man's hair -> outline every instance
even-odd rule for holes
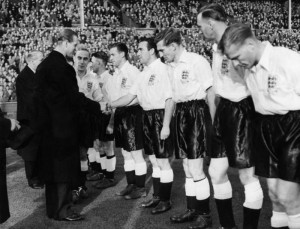
[[[76,49],[76,53],[78,51],[84,51],[88,52],[90,58],[90,52],[86,45],[84,44],[79,44]]]
[[[256,40],[255,36],[252,31],[250,26],[245,24],[240,23],[236,23],[226,28],[226,29],[218,45],[218,49],[222,51],[224,54],[225,49],[234,44],[235,45],[242,45],[245,41],[246,39],[251,38],[255,38]]]
[[[98,58],[96,59],[101,59],[103,62],[105,66],[106,66],[109,60],[109,56],[103,51],[99,51],[94,53],[93,52],[92,57]]]
[[[40,55],[44,55],[43,54],[42,52],[37,50],[34,50],[30,52],[25,56],[25,60],[27,64],[30,62],[38,59]]]
[[[76,36],[76,37],[78,36],[76,32],[70,29],[64,29],[60,31],[56,38],[56,40],[59,46],[63,41],[73,42],[71,41],[73,41],[73,37]]]
[[[147,42],[147,48],[150,52],[151,49],[154,49],[155,56],[158,57],[159,53],[157,49],[157,47],[153,37],[142,37],[139,42]]]
[[[227,13],[226,13],[224,8],[221,5],[213,3],[212,4],[208,4],[204,6],[199,10],[199,14],[202,13],[202,18],[209,19],[213,19],[217,21],[226,22],[228,17]]]
[[[109,47],[109,50],[113,48],[115,48],[119,51],[117,52],[124,52],[125,59],[128,60],[129,56],[128,53],[128,51],[129,53],[128,48],[125,43],[113,43],[115,44],[111,44]]]
[[[180,31],[174,28],[170,27],[166,29],[157,34],[154,41],[157,43],[163,40],[164,41],[164,45],[167,46],[171,44],[172,43],[176,43],[177,45],[181,45],[183,41],[182,36]]]

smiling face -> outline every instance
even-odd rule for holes
[[[75,57],[75,61],[76,65],[78,71],[85,71],[87,68],[87,66],[89,62],[89,52],[85,50],[78,50],[76,53]]]

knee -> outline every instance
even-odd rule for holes
[[[133,158],[130,152],[123,150],[122,149],[122,154],[124,158],[124,160],[133,160]]]
[[[203,170],[204,169],[202,169],[195,167],[189,167],[190,174],[191,174],[194,180],[194,181],[199,180],[201,180],[205,178],[206,176]]]
[[[298,197],[293,195],[288,195],[285,193],[278,193],[277,196],[277,201],[287,209],[290,209],[295,207],[299,207],[300,205],[299,201],[296,201]]]
[[[253,174],[252,170],[244,169],[246,170],[239,170],[239,178],[241,182],[244,186],[253,182],[259,181],[257,177],[255,177],[254,172]]]
[[[171,168],[170,164],[168,159],[157,159],[158,167],[159,165],[160,170],[170,170]]]
[[[280,202],[278,198],[278,196],[276,190],[270,187],[269,188],[268,193],[269,197],[273,204],[278,205]]]
[[[137,163],[144,163],[145,161],[145,159],[144,159],[142,151],[141,150],[139,151],[135,151],[131,152],[131,154],[136,164]]]
[[[211,178],[212,183],[215,184],[219,184],[224,183],[228,180],[227,173],[228,167],[222,166],[218,166],[218,168],[215,166],[211,164],[209,167],[208,171]]]

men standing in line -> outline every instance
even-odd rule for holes
[[[27,64],[18,76],[16,80],[17,107],[17,118],[21,125],[25,125],[30,128],[36,131],[34,127],[36,123],[36,102],[34,99],[34,94],[37,86],[38,80],[35,74],[36,70],[38,66],[41,62],[43,58],[43,53],[39,51],[31,51],[26,57]],[[25,166],[25,171],[29,186],[34,189],[42,189],[44,186],[41,180],[40,171],[41,167],[40,160],[40,134],[36,133],[24,148],[18,150],[18,154],[23,158]]]
[[[214,82],[213,88],[216,95],[216,100],[217,107],[213,124],[214,129],[212,141],[212,151],[209,172],[213,186],[215,199],[219,216],[221,226],[224,228],[235,228],[235,222],[232,207],[232,188],[227,173],[229,166],[238,169],[241,183],[244,185],[245,193],[245,200],[243,210],[244,217],[243,228],[248,229],[256,229],[258,225],[259,217],[263,201],[263,192],[259,180],[254,174],[253,148],[250,143],[252,139],[252,124],[253,116],[255,111],[250,93],[244,80],[244,69],[238,66],[236,67],[217,48],[217,46],[227,26],[226,24],[227,16],[223,7],[217,4],[209,4],[200,9],[198,17],[198,24],[205,38],[211,41],[215,42],[212,63]]]
[[[96,151],[94,151],[94,154],[89,154],[89,159],[93,161],[92,165],[94,165],[96,172],[98,168],[98,173],[95,174],[94,177],[99,178],[99,172],[102,172],[104,175],[104,179],[100,179],[97,183],[94,184],[94,187],[101,189],[107,188],[112,186],[116,184],[114,177],[115,170],[116,164],[116,160],[113,143],[114,138],[113,131],[113,114],[108,114],[102,113],[101,117],[98,120],[102,122],[98,125],[99,130],[98,131],[99,135],[98,135],[95,143]],[[108,95],[106,89],[108,80],[112,78],[112,77],[106,69],[107,64],[109,59],[108,55],[104,52],[100,51],[92,54],[92,60],[91,58],[93,72],[96,74],[95,78],[98,85],[99,91],[94,92],[94,98],[102,104],[106,104],[108,101]]]
[[[80,111],[84,110],[89,113],[100,116],[100,106],[98,103],[86,98],[84,94],[80,93],[78,87],[76,77],[76,73],[73,67],[67,63],[66,56],[73,57],[78,41],[77,33],[69,29],[64,29],[58,34],[56,47],[45,59],[39,66],[36,73],[39,80],[37,95],[39,101],[38,108],[38,122],[41,129],[42,141],[42,165],[45,182],[46,200],[46,208],[48,217],[57,220],[75,221],[83,219],[81,215],[77,213],[71,208],[71,204],[69,200],[69,195],[72,185],[77,182],[80,169],[79,137],[80,133]]]
[[[124,158],[124,168],[128,185],[121,191],[117,193],[117,195],[124,196],[128,195],[134,190],[140,192],[142,196],[146,196],[145,183],[147,170],[147,166],[143,156],[142,119],[142,108],[138,105],[136,105],[136,100],[125,107],[115,109],[114,122],[114,129],[115,143],[116,147],[122,148],[122,154]],[[107,90],[110,101],[115,101],[128,93],[133,84],[137,81],[140,74],[139,70],[128,62],[128,47],[123,43],[116,43],[109,47],[110,57],[112,63],[116,68],[112,78],[108,81]]]
[[[188,221],[197,220],[197,224],[188,227],[194,229],[206,228],[210,227],[212,223],[209,205],[210,189],[208,180],[203,170],[203,158],[208,154],[210,142],[209,137],[211,129],[211,120],[210,111],[205,99],[207,99],[210,107],[213,107],[214,97],[212,86],[213,81],[211,69],[208,61],[198,54],[187,52],[184,47],[181,33],[177,29],[169,28],[157,34],[156,39],[158,51],[162,53],[165,60],[170,65],[172,92],[173,90],[172,100],[176,102],[175,119],[175,132],[176,136],[175,145],[175,153],[177,159],[183,159],[183,165],[186,177],[185,187],[187,199],[187,211],[181,214],[177,215],[171,217],[171,222],[180,223]],[[211,109],[211,113],[215,112]]]
[[[234,66],[241,66],[246,68],[245,79],[253,100],[256,112],[254,127],[253,141],[255,149],[255,174],[259,176],[266,177],[269,190],[269,195],[273,205],[273,214],[271,220],[271,224],[272,228],[281,228],[300,229],[300,223],[300,144],[300,82],[299,78],[300,66],[300,54],[283,47],[274,47],[268,42],[260,42],[255,36],[249,26],[242,24],[234,24],[226,29],[219,43],[219,48],[232,62]]]
[[[172,100],[172,91],[167,66],[158,59],[158,52],[153,38],[145,38],[140,41],[138,48],[138,54],[140,61],[145,67],[138,80],[132,87],[127,95],[111,103],[112,108],[125,106],[130,104],[136,97],[144,111],[143,120],[143,132],[145,153],[148,155],[153,167],[153,174],[152,172],[154,194],[152,199],[142,204],[144,208],[154,207],[151,214],[158,214],[166,211],[171,208],[171,204],[170,199],[173,180],[173,171],[170,165],[169,160],[173,153],[173,140],[170,136],[170,125],[173,112],[174,103]],[[140,193],[135,191],[124,197],[134,199],[140,197]]]

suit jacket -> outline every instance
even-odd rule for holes
[[[17,119],[21,125],[26,125],[34,130],[36,125],[36,120],[37,116],[36,109],[35,93],[37,86],[38,81],[36,76],[32,70],[27,66],[21,71],[16,80],[17,105]],[[20,150],[18,150],[18,154],[26,161],[33,161],[37,160],[37,155],[40,145],[40,134],[36,133],[25,147]]]
[[[93,101],[87,98],[80,92],[77,84],[76,73],[73,67],[67,63],[66,58],[60,53],[56,51],[52,51],[44,61],[39,66],[36,73],[38,80],[38,85],[36,97],[39,98],[38,109],[38,120],[39,126],[42,132],[42,151],[41,155],[43,172],[45,182],[67,183],[76,182],[80,169],[79,136],[79,117],[80,109],[95,115],[100,116],[101,112],[99,103]]]
[[[6,172],[6,140],[10,132],[11,124],[10,120],[6,119],[2,116],[0,116],[0,224],[4,222],[10,217],[8,201],[7,189]]]

